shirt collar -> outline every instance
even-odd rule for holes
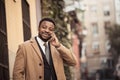
[[[45,43],[48,45],[48,42],[45,42],[40,38],[37,36],[37,40],[39,44],[39,45],[43,46],[44,44]]]

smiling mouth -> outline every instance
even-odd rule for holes
[[[42,35],[49,36],[47,35],[49,34],[45,33]]]
[[[50,35],[45,33],[42,35],[47,38],[51,36]]]

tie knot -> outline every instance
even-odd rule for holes
[[[47,43],[46,42],[43,44],[46,48],[47,47]]]

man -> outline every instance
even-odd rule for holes
[[[20,45],[16,55],[16,57],[13,72],[13,80],[66,80],[65,74],[64,73],[64,69],[63,62],[69,65],[74,66],[76,64],[76,60],[74,54],[68,49],[61,44],[58,40],[55,34],[54,33],[55,23],[52,19],[48,18],[44,18],[40,21],[38,31],[38,36],[27,41]]]

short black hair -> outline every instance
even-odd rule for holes
[[[39,28],[41,24],[43,21],[48,21],[53,23],[55,27],[55,25],[56,25],[53,19],[51,18],[42,18],[40,22],[39,23]]]

